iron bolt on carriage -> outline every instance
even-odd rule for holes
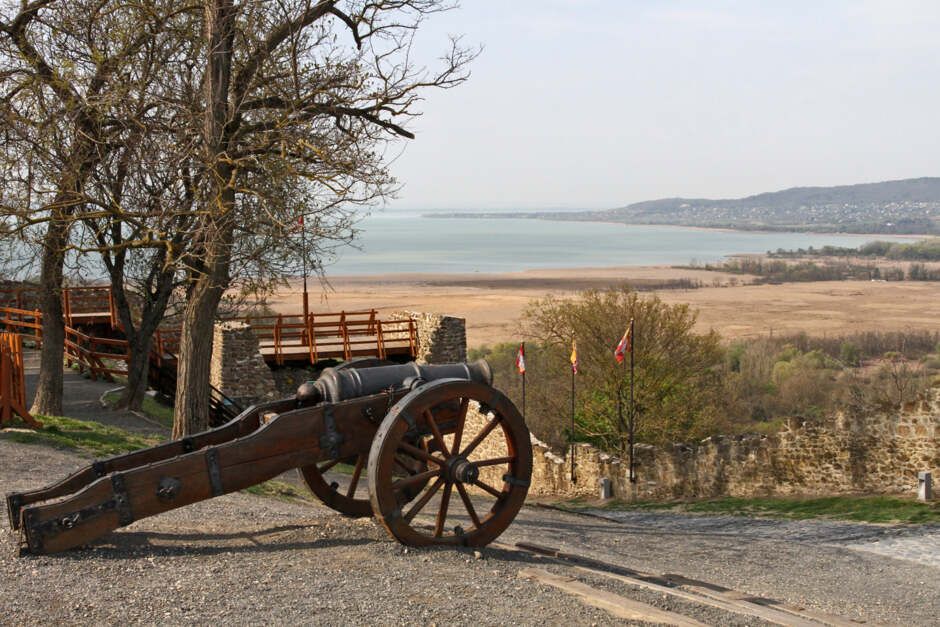
[[[300,386],[296,397],[255,405],[224,425],[186,438],[96,462],[47,488],[6,495],[10,525],[21,532],[21,550],[34,553],[51,553],[81,546],[133,521],[258,484],[296,467],[313,493],[330,508],[352,517],[373,516],[402,544],[415,546],[444,545],[483,546],[494,540],[511,524],[526,498],[533,466],[529,431],[513,403],[493,386],[489,365],[483,360],[470,364],[357,366],[353,363],[323,371],[318,380]],[[325,474],[342,463],[352,468],[345,486],[327,479]]]

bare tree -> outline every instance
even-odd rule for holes
[[[36,0],[4,3],[0,17],[0,54],[6,66],[2,79],[3,118],[16,122],[17,135],[4,138],[18,147],[11,152],[25,156],[31,170],[25,181],[25,192],[10,199],[3,212],[14,219],[4,225],[22,234],[30,227],[42,223],[40,277],[43,340],[38,385],[32,409],[34,413],[59,414],[62,408],[62,365],[64,346],[64,326],[61,295],[64,261],[71,244],[71,227],[86,202],[86,183],[112,149],[111,141],[116,126],[112,107],[125,99],[135,82],[127,80],[145,45],[181,10],[174,1],[146,0],[133,4],[78,0]],[[51,150],[47,144],[51,130],[59,137],[59,147]],[[40,178],[34,175],[33,166],[39,165]]]
[[[437,0],[351,2],[295,0],[275,4],[253,1],[205,0],[206,63],[202,134],[205,177],[197,244],[187,263],[190,279],[182,333],[175,414],[174,435],[178,437],[206,427],[208,410],[208,377],[213,319],[224,291],[231,283],[236,251],[246,251],[245,243],[285,233],[305,211],[368,203],[392,191],[395,182],[386,171],[382,150],[389,140],[414,137],[404,126],[415,114],[423,89],[453,87],[466,79],[466,67],[473,55],[453,42],[440,71],[434,74],[413,66],[409,54],[413,35],[424,16],[449,7]],[[277,197],[288,190],[276,181],[288,182],[297,193]]]

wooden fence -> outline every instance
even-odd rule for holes
[[[43,426],[33,418],[26,409],[25,386],[25,376],[22,347],[22,339],[18,334],[4,332],[0,334],[0,427],[12,423],[15,417],[19,416],[25,423],[33,427],[39,428]]]
[[[399,356],[414,358],[417,352],[417,330],[414,320],[382,320],[375,309],[332,313],[311,313],[307,315],[281,315],[232,318],[246,322],[258,338],[260,351],[266,362],[276,365],[307,363],[311,365],[329,359],[349,360],[354,357],[373,356],[383,359]],[[65,357],[69,366],[77,366],[80,371],[89,373],[92,379],[103,378],[109,380],[115,375],[126,376],[129,357],[129,345],[125,339],[98,336],[67,324],[65,330]],[[0,306],[0,329],[41,343],[41,312]],[[158,367],[174,363],[179,350],[180,332],[179,327],[163,327],[154,334],[150,358]]]

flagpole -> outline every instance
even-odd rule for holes
[[[526,374],[524,370],[522,373],[522,415],[524,422],[526,418]]]
[[[307,276],[308,272],[307,267],[307,249],[305,233],[305,226],[303,216],[301,216],[300,221],[302,240],[303,285],[303,309],[304,323],[306,326],[309,313],[309,304],[308,293]]]
[[[635,467],[635,399],[634,395],[635,373],[635,353],[637,344],[634,329],[634,318],[630,319],[630,337],[631,341],[630,360],[630,400],[629,423],[629,453],[630,457],[629,466],[629,481],[634,485],[637,481]]]
[[[570,458],[571,462],[570,477],[572,483],[576,483],[575,464],[575,447],[574,443],[575,425],[575,384],[576,372],[574,367],[572,367],[571,378],[571,425],[569,437],[570,449]]]
[[[618,445],[621,456],[623,454],[623,436],[624,428],[626,425],[623,413],[623,407],[624,383],[626,379],[626,364],[624,360],[620,360],[620,364],[622,369],[622,376],[618,383],[617,409],[618,413],[618,432],[619,440]]]

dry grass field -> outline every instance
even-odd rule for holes
[[[940,329],[940,282],[884,282],[850,281],[748,285],[749,277],[713,272],[665,267],[631,267],[546,270],[499,274],[421,274],[331,278],[329,288],[312,287],[311,307],[315,312],[375,308],[385,312],[405,309],[443,313],[463,317],[467,320],[469,346],[519,339],[517,322],[528,303],[549,293],[567,297],[581,290],[628,283],[641,286],[684,278],[700,281],[705,287],[694,289],[660,289],[655,292],[668,303],[688,303],[700,311],[699,323],[701,330],[716,329],[725,337],[753,337],[770,334],[804,332],[815,335],[835,335],[866,330]],[[285,313],[300,311],[300,285],[291,285],[270,302],[274,310]]]

